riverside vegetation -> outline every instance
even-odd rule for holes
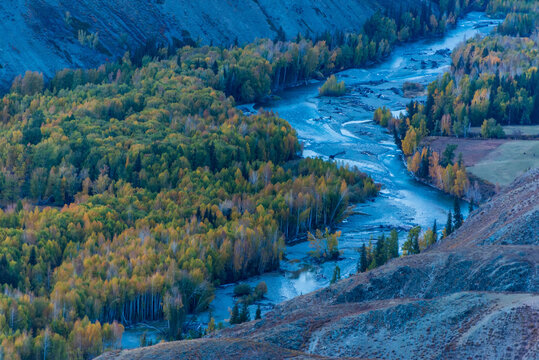
[[[393,118],[388,108],[378,108],[374,115],[374,121],[394,132],[395,140],[407,159],[408,169],[420,178],[453,195],[472,199],[476,197],[462,161],[454,161],[455,147],[449,147],[441,154],[422,144],[422,139],[428,136],[443,136],[466,137],[471,126],[481,127],[481,137],[486,138],[501,138],[505,136],[502,125],[539,125],[539,74],[536,68],[539,64],[538,47],[539,36],[536,25],[539,18],[539,6],[538,2],[522,1],[504,2],[491,0],[486,9],[493,16],[505,14],[505,19],[492,34],[484,38],[472,38],[453,51],[451,69],[440,78],[429,84],[426,102],[422,104],[414,101],[407,105],[406,114],[397,119]]]
[[[185,316],[205,310],[213,297],[213,286],[278,268],[285,242],[315,229],[330,227],[343,218],[348,203],[364,200],[377,194],[380,187],[364,174],[317,159],[298,159],[300,148],[295,131],[284,121],[268,111],[245,117],[234,105],[263,99],[272,91],[346,68],[363,66],[386,57],[394,44],[427,35],[441,35],[460,13],[483,3],[456,0],[443,2],[438,16],[426,5],[418,9],[375,14],[358,34],[322,34],[313,39],[301,35],[291,42],[263,40],[241,47],[226,48],[185,46],[177,50],[151,46],[115,62],[91,70],[62,70],[47,84],[41,74],[30,72],[16,79],[0,104],[0,284],[0,355],[12,359],[90,359],[108,348],[118,347],[125,325],[152,320],[167,320],[168,339],[182,338]]]

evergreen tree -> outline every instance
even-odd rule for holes
[[[332,278],[330,282],[330,284],[334,284],[335,283],[341,279],[341,274],[339,266],[336,266],[334,270]]]
[[[453,223],[452,211],[449,211],[446,224],[444,231],[444,237],[446,237],[450,235],[453,231],[452,225]]]
[[[453,224],[453,230],[455,230],[461,227],[463,223],[463,216],[461,211],[459,199],[456,196],[454,200],[454,205]]]
[[[231,325],[240,323],[240,317],[238,305],[239,304],[235,303],[232,310],[231,316],[229,322]]]
[[[18,213],[23,210],[23,205],[21,200],[19,199],[17,202],[17,203],[16,207],[15,212]]]
[[[34,245],[31,249],[30,255],[29,258],[29,263],[31,266],[35,266],[37,263],[37,256],[35,248],[35,246]]]
[[[402,147],[402,142],[400,137],[396,128],[393,129],[393,134],[395,143],[400,150]]]
[[[414,254],[419,254],[420,252],[419,241],[419,237],[420,227],[415,227],[418,229],[417,232],[418,233],[414,233],[412,245],[414,247],[412,247]]]
[[[144,347],[148,346],[147,337],[147,335],[146,330],[145,333],[144,331],[140,337],[140,347]]]
[[[0,258],[0,285],[7,283],[10,283],[10,270],[9,263],[6,257],[6,256],[5,252]]]
[[[429,178],[429,164],[430,152],[431,154],[430,148],[427,148],[427,151],[426,156],[422,156],[418,175],[420,178],[427,179]]]
[[[387,248],[387,260],[399,257],[399,252],[398,235],[397,231],[394,229],[392,229],[389,237],[387,241],[386,240]]]
[[[408,235],[407,239],[403,245],[403,250],[407,255],[418,254],[419,254],[420,250],[419,245],[419,235],[421,231],[421,227],[419,226],[415,226],[417,227],[412,228],[408,234]]]
[[[360,249],[360,255],[357,268],[358,268],[358,272],[364,272],[366,271],[368,267],[367,252],[366,245],[362,243],[362,247]]]
[[[242,305],[242,307],[241,311],[239,315],[239,323],[247,322],[250,321],[250,314],[248,309],[247,302],[244,301]]]
[[[255,319],[256,320],[262,319],[261,318],[261,309],[259,304],[256,310]]]
[[[432,230],[433,232],[434,242],[437,242],[438,241],[437,226],[437,221],[435,218]]]
[[[381,265],[385,264],[386,260],[386,255],[384,250],[385,246],[385,236],[383,233],[378,239],[375,248],[374,258],[375,262],[375,267],[381,266]]]

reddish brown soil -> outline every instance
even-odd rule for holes
[[[431,150],[438,152],[441,156],[447,145],[452,144],[458,145],[455,151],[455,156],[454,160],[458,160],[459,153],[462,153],[465,166],[470,167],[480,162],[483,158],[503,144],[509,141],[505,139],[490,139],[486,140],[477,138],[478,139],[446,137],[426,137],[421,144],[423,146],[430,146]]]

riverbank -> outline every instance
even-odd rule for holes
[[[435,220],[440,224],[445,223],[448,211],[453,208],[453,198],[413,179],[400,159],[400,152],[394,143],[391,135],[371,121],[373,109],[384,105],[401,111],[409,100],[393,90],[402,88],[404,81],[413,81],[427,84],[444,71],[451,61],[446,51],[438,51],[452,48],[462,40],[478,34],[486,34],[492,27],[492,20],[480,13],[470,13],[442,39],[420,41],[396,48],[393,54],[383,63],[368,69],[353,69],[337,74],[339,81],[343,80],[352,91],[341,98],[324,99],[318,97],[319,82],[279,93],[281,99],[265,105],[264,109],[274,111],[292,125],[304,146],[303,157],[319,157],[329,160],[332,155],[344,152],[333,160],[343,165],[354,166],[373,177],[375,181],[384,185],[376,201],[356,205],[352,214],[337,227],[342,233],[339,244],[342,255],[339,261],[314,264],[308,259],[309,244],[305,242],[286,247],[286,259],[281,262],[281,270],[250,278],[245,282],[253,286],[263,280],[267,285],[268,292],[262,301],[248,307],[253,320],[257,305],[261,305],[262,315],[271,310],[275,305],[329,285],[335,267],[339,266],[343,278],[355,273],[358,259],[357,248],[383,233],[388,233],[392,228],[399,229],[399,242],[402,246],[408,229],[418,225],[424,228],[430,227]],[[227,321],[234,303],[233,291],[234,283],[216,288],[215,299],[211,305],[211,315],[217,323]],[[198,315],[198,321],[202,323],[209,321],[210,312]],[[421,69],[421,61],[434,60],[427,69]],[[131,334],[127,330],[123,337],[129,338]],[[488,25],[475,28],[478,23]],[[465,215],[467,206],[462,205]]]
[[[508,185],[518,177],[531,168],[539,167],[539,140],[530,139],[524,140],[501,139],[463,138],[430,136],[423,139],[419,147],[425,146],[441,154],[448,145],[456,145],[455,158],[458,158],[462,153],[462,162],[466,168],[473,192],[478,192],[483,201],[491,197],[494,193],[499,192],[500,188]]]

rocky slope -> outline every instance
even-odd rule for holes
[[[278,306],[261,320],[239,325],[214,334],[212,339],[171,343],[146,349],[109,354],[103,359],[160,358],[167,358],[171,353],[195,354],[196,349],[204,349],[206,356],[216,350],[217,357],[232,357],[247,344],[256,344],[257,349],[280,349],[277,358],[320,356],[401,359],[427,358],[436,359],[539,359],[539,169],[534,169],[518,179],[502,193],[475,211],[457,232],[421,254],[396,259],[378,269],[343,280],[328,288],[293,299]]]
[[[0,1],[0,90],[9,87],[14,77],[28,70],[43,72],[47,76],[52,76],[55,71],[68,67],[76,68],[97,66],[108,60],[122,56],[126,50],[136,48],[152,38],[170,42],[173,38],[184,39],[188,37],[208,43],[231,44],[237,38],[241,43],[262,37],[274,38],[279,28],[283,29],[289,38],[300,32],[320,33],[327,30],[357,30],[366,19],[377,9],[393,5],[391,0],[353,0],[349,1],[325,0],[213,0],[199,1],[177,0],[89,0],[83,1],[61,0],[10,0]],[[400,6],[417,6],[421,0],[405,0]]]

